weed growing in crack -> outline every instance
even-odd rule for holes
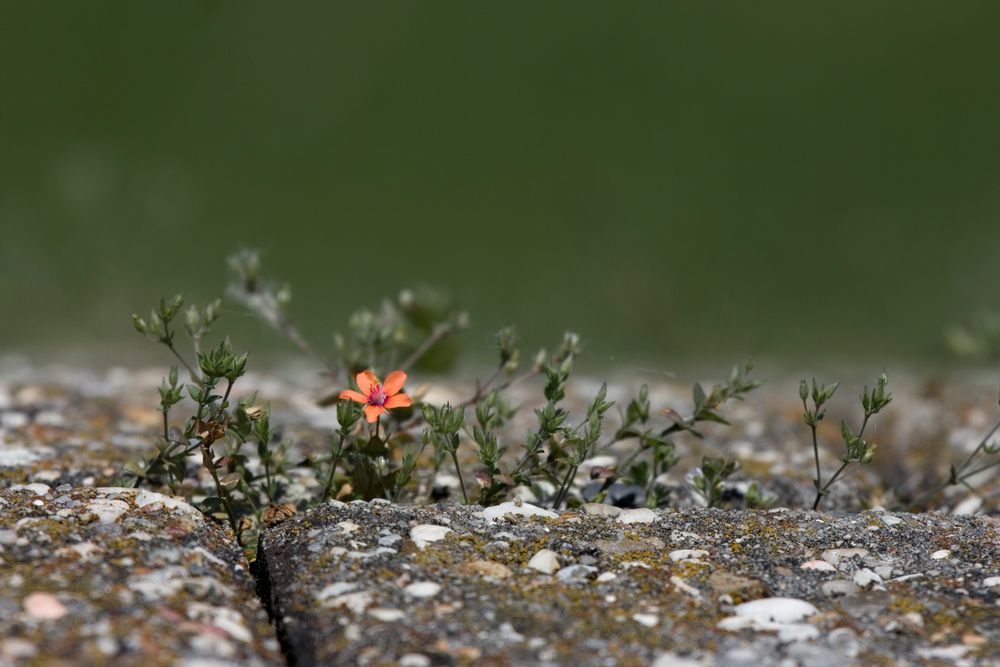
[[[845,421],[841,421],[841,433],[845,448],[845,452],[841,459],[841,465],[825,483],[822,478],[817,433],[818,426],[825,416],[824,405],[832,398],[840,383],[829,386],[818,384],[813,378],[811,390],[805,379],[800,382],[799,394],[804,410],[803,421],[811,429],[816,475],[813,481],[816,493],[812,509],[817,511],[822,500],[834,483],[841,479],[844,472],[850,464],[867,465],[873,460],[877,446],[862,437],[872,417],[881,412],[892,401],[892,395],[886,392],[888,378],[883,372],[876,380],[875,387],[870,390],[866,385],[860,397],[864,417],[856,434]],[[812,408],[806,402],[811,398]]]

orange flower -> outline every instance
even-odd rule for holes
[[[384,382],[380,382],[375,374],[370,369],[356,375],[356,382],[360,392],[348,389],[341,392],[338,398],[351,400],[365,405],[364,412],[369,423],[375,422],[383,412],[395,408],[408,407],[412,403],[409,396],[400,392],[404,385],[408,375],[402,371],[396,371],[389,373]]]

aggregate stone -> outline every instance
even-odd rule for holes
[[[693,508],[657,511],[653,522],[624,524],[584,511],[566,511],[551,517],[508,514],[489,519],[479,507],[330,503],[265,531],[259,552],[261,592],[270,605],[289,661],[302,665],[403,664],[576,665],[656,664],[841,664],[845,665],[947,663],[993,665],[1000,645],[1000,586],[986,584],[1000,575],[1000,535],[997,520],[983,516],[910,515],[875,532],[864,527],[889,515],[879,512],[840,516],[804,511],[720,511]],[[372,545],[384,534],[408,535],[419,525],[449,526],[451,531],[420,549],[387,549],[363,561],[348,557],[348,541]],[[567,576],[544,575],[530,562],[544,549],[555,555]],[[879,582],[866,562],[888,565],[902,574]],[[854,595],[831,597],[822,590],[830,581],[851,585]],[[505,569],[503,577],[475,576],[486,562]],[[931,559],[940,544],[952,550],[952,559]],[[333,586],[338,594],[317,605],[317,595]],[[319,554],[305,548],[312,539],[329,545]],[[345,520],[359,527],[348,536],[338,527]],[[815,560],[834,570],[800,567]],[[843,576],[865,579],[867,590]]]
[[[214,664],[264,666],[283,664],[275,634],[254,591],[254,582],[240,550],[228,535],[188,504],[147,492],[140,507],[137,490],[121,488],[91,488],[60,491],[74,503],[56,503],[56,493],[35,494],[40,489],[0,489],[0,531],[5,537],[0,543],[0,665],[177,665]]]

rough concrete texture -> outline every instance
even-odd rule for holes
[[[740,511],[748,481],[757,481],[779,507],[802,508],[812,504],[812,456],[794,382],[772,382],[724,411],[733,426],[707,425],[704,439],[679,438],[680,464],[667,475],[671,511],[595,506],[506,520],[504,510],[423,505],[432,497],[458,498],[458,477],[422,462],[398,507],[376,502],[307,508],[322,484],[311,467],[294,469],[287,492],[301,513],[265,533],[257,589],[276,615],[271,625],[253,593],[254,580],[230,534],[185,504],[152,493],[100,488],[117,484],[124,464],[152,450],[150,435],[163,428],[156,388],[164,371],[90,371],[5,365],[0,362],[0,665],[178,665],[184,667],[280,664],[646,665],[998,665],[1000,467],[985,470],[972,481],[976,491],[955,485],[928,503],[949,514],[845,513],[869,506],[893,507],[929,488],[972,451],[996,418],[995,383],[991,377],[969,383],[892,379],[896,399],[870,430],[880,449],[874,463],[837,484],[822,506],[836,514],[795,511]],[[303,371],[283,377],[247,376],[236,394],[260,389],[296,461],[325,452],[336,412],[316,406],[316,398],[331,390]],[[744,468],[725,484],[726,510],[701,510],[684,478],[704,453],[739,459]],[[652,407],[684,410],[690,400],[689,382],[665,382],[657,376],[611,382],[608,396],[622,405],[648,380]],[[823,470],[835,470],[840,454],[839,419],[857,420],[856,391],[844,386],[820,432]],[[614,466],[629,456],[633,442],[605,448],[581,466],[568,494],[570,504],[586,502],[593,468]],[[510,427],[513,456],[518,435],[531,431],[540,388],[524,384],[508,397],[523,407]],[[565,404],[578,417],[601,384],[585,378],[571,382]],[[459,402],[473,388],[441,382],[430,387],[427,400]],[[624,484],[609,490],[608,500],[627,508],[644,505],[643,494]],[[518,488],[522,514],[551,498],[552,488]],[[475,489],[473,446],[461,447],[467,487]],[[193,459],[190,472],[208,483]]]
[[[995,664],[1000,658],[1000,536],[996,519],[873,512],[841,516],[799,511],[726,511],[691,509],[630,516],[598,506],[548,517],[505,516],[491,521],[476,507],[404,507],[375,502],[333,503],[267,530],[260,550],[262,587],[277,619],[286,653],[293,664],[522,665],[750,665]],[[531,561],[545,549],[554,552],[554,569]]]
[[[126,665],[194,667],[259,666],[284,664],[268,618],[255,594],[253,581],[241,552],[229,535],[189,505],[155,493],[116,488],[55,489],[36,483],[0,491],[0,665]]]

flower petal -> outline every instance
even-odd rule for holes
[[[399,394],[390,397],[383,406],[388,409],[397,408],[408,407],[412,405],[412,402],[409,396],[405,394]]]
[[[362,394],[368,395],[373,385],[377,384],[378,382],[377,376],[369,369],[356,375],[356,382],[359,389]]]
[[[364,395],[356,391],[348,389],[343,391],[339,395],[339,399],[347,399],[352,400],[359,403],[365,404],[368,402],[368,398]]]
[[[367,405],[363,410],[366,416],[367,421],[370,423],[376,422],[379,417],[385,410],[385,408],[381,406],[373,405]]]
[[[386,378],[383,384],[383,388],[388,396],[392,396],[398,393],[403,387],[407,379],[407,375],[405,372],[397,370],[390,373]]]

